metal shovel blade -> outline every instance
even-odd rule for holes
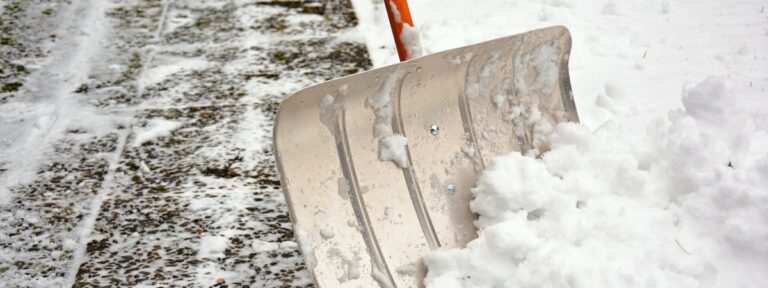
[[[578,121],[568,76],[568,61],[571,44],[570,34],[565,27],[551,27],[438,53],[316,85],[297,92],[281,103],[276,121],[274,138],[278,167],[299,244],[315,283],[322,287],[420,287],[426,271],[420,258],[438,247],[461,247],[476,237],[475,216],[470,210],[471,190],[488,161],[494,156],[516,151],[535,155],[548,149],[541,135],[562,121]]]

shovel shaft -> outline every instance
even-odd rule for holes
[[[408,52],[401,38],[401,33],[403,29],[403,25],[406,24],[413,27],[413,21],[411,17],[407,2],[407,0],[384,0],[385,5],[396,46],[400,61],[404,61],[414,56],[415,55],[408,55]]]

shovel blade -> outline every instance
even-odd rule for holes
[[[334,80],[299,91],[281,102],[277,116],[274,137],[278,168],[301,250],[316,284],[321,287],[375,287],[376,283],[383,287],[421,287],[426,271],[420,257],[440,247],[462,247],[476,237],[475,216],[470,209],[471,190],[488,161],[494,156],[516,151],[535,155],[548,149],[543,136],[561,121],[578,121],[568,75],[568,60],[571,44],[570,34],[565,27],[551,27],[438,53],[393,65]],[[402,138],[392,135],[401,135],[408,141],[402,152]]]

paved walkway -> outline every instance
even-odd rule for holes
[[[170,1],[114,0],[32,1],[4,1],[0,27],[6,40],[1,39],[0,112],[19,112],[0,116],[4,128],[31,125],[9,142],[27,141],[8,146],[0,159],[0,178],[22,180],[8,187],[6,202],[0,202],[0,287],[115,287],[119,286],[206,287],[301,287],[312,286],[293,237],[275,166],[271,146],[272,123],[279,101],[290,93],[305,86],[368,69],[370,65],[364,45],[339,39],[357,23],[348,0],[304,1],[182,0]],[[20,107],[33,111],[24,114]]]

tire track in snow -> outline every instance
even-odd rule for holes
[[[103,22],[104,4],[100,1],[75,1],[58,3],[55,18],[64,23],[51,37],[55,39],[54,44],[46,44],[52,51],[42,62],[46,64],[29,75],[25,80],[23,96],[8,100],[3,108],[18,113],[9,128],[18,130],[12,144],[4,150],[10,169],[0,177],[0,193],[5,195],[0,204],[0,285],[11,287],[59,287],[64,284],[68,270],[77,269],[71,267],[79,242],[78,222],[88,214],[89,204],[102,185],[108,165],[105,155],[114,152],[119,133],[118,124],[125,118],[120,115],[106,115],[81,103],[82,99],[74,93],[79,83],[89,77],[94,59],[99,55],[107,31],[99,23]],[[35,21],[34,14],[29,12],[52,4],[29,2],[22,8],[30,10],[22,14],[22,21]],[[19,34],[38,32],[40,28],[19,26]],[[47,8],[42,14],[52,14],[54,10]]]
[[[85,260],[85,254],[96,219],[99,214],[101,206],[111,192],[116,186],[114,182],[115,175],[115,171],[118,167],[120,157],[125,148],[128,131],[123,131],[117,137],[116,150],[108,155],[107,171],[100,188],[96,196],[92,198],[88,213],[75,229],[78,241],[78,245],[73,252],[72,261],[68,269],[64,287],[72,287],[75,283],[77,272],[82,264]]]
[[[100,10],[104,5],[90,5],[82,1],[75,1],[63,8],[58,20],[66,22],[55,34],[59,40],[51,48],[53,54],[48,57],[51,61],[33,73],[24,81],[27,91],[23,97],[16,97],[17,101],[11,101],[7,104],[26,110],[23,114],[14,119],[7,120],[22,124],[16,127],[14,138],[4,154],[8,169],[0,177],[0,205],[12,198],[11,187],[28,183],[35,179],[35,172],[43,164],[52,144],[61,138],[68,126],[85,117],[98,117],[93,110],[83,108],[73,96],[77,83],[84,81],[88,76],[93,56],[97,54],[105,31],[102,26],[94,23],[100,21]]]
[[[100,190],[94,198],[90,206],[89,213],[80,223],[76,229],[78,231],[77,236],[79,240],[79,245],[74,252],[73,258],[67,275],[65,287],[75,286],[77,275],[81,265],[85,262],[86,258],[87,245],[91,240],[92,232],[97,218],[100,213],[103,203],[117,186],[113,181],[116,176],[114,172],[119,166],[120,158],[125,149],[128,135],[130,130],[126,129],[118,137],[117,149],[109,157],[108,171]],[[154,34],[154,42],[161,42],[163,30],[169,9],[175,0],[163,0],[163,9]],[[155,54],[153,49],[144,65],[145,66],[151,62],[154,58]],[[138,94],[142,94],[142,87],[139,87]],[[107,11],[101,11],[100,14],[104,14]]]

